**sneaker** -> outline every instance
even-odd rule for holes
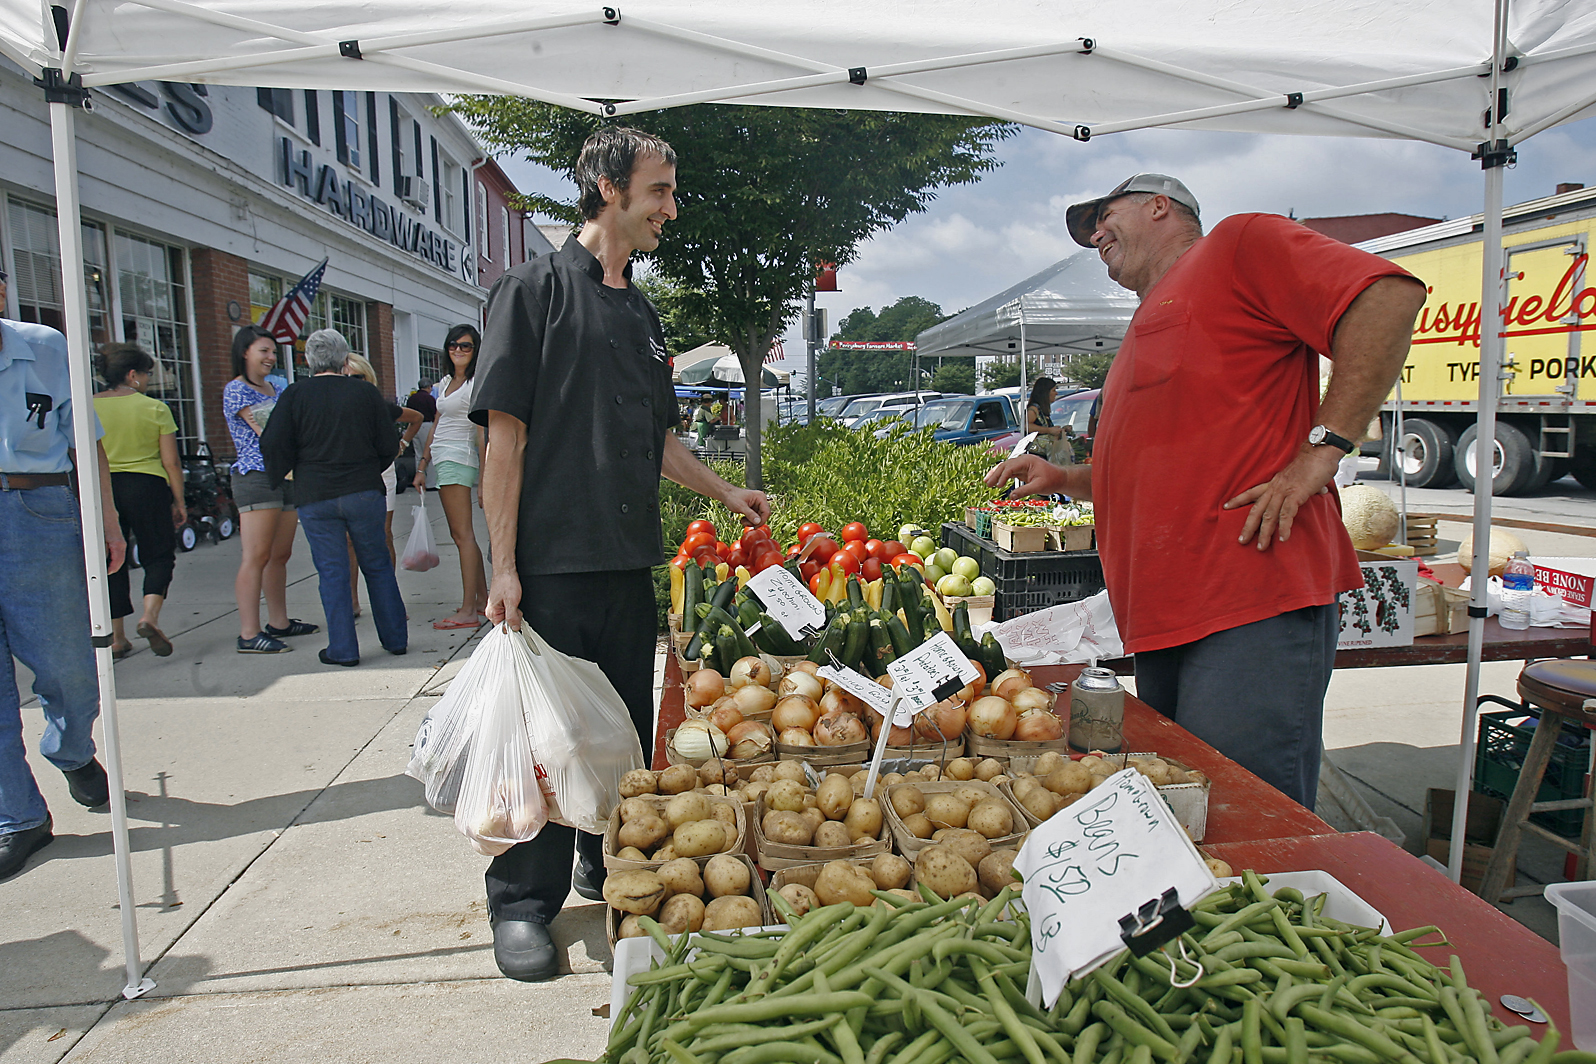
[[[47,817],[46,822],[40,826],[22,831],[0,834],[0,881],[21,871],[29,856],[50,843],[53,838],[51,820]]]
[[[240,636],[237,641],[237,649],[238,653],[274,654],[292,651],[288,645],[262,632],[251,639],[247,640]]]
[[[62,770],[68,784],[71,797],[79,804],[87,808],[94,808],[108,804],[110,796],[108,778],[106,771],[97,759],[91,759],[88,763],[73,770]]]
[[[280,629],[268,624],[263,629],[266,634],[278,640],[288,637],[294,637],[313,634],[320,630],[319,625],[291,618],[287,626]]]

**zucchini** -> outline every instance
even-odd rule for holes
[[[847,616],[840,612],[835,612],[808,655],[808,660],[817,664],[830,665],[830,655],[842,656],[846,636]]]
[[[850,574],[847,579],[847,597],[850,608],[855,609],[865,606],[864,596],[857,576]]]
[[[709,600],[713,605],[723,610],[728,610],[738,589],[735,579],[730,577],[716,585],[714,591]]]
[[[982,663],[989,676],[995,676],[1007,670],[1008,666],[1006,657],[1000,645],[992,633],[988,631],[983,638],[980,645],[982,653]]]
[[[972,632],[968,615],[967,602],[960,601],[953,610],[953,636],[955,643],[962,648],[968,646],[972,641]]]
[[[881,602],[881,609],[888,614],[894,614],[898,608],[898,601],[900,593],[895,575],[890,566],[883,566],[881,570],[882,591]]]
[[[846,635],[842,652],[839,656],[844,668],[856,668],[864,658],[870,642],[868,624],[861,613],[848,615]]]
[[[885,618],[885,622],[894,652],[894,657],[901,657],[917,646],[912,641],[905,624],[896,614],[888,613]]]
[[[780,623],[761,612],[759,616],[760,630],[758,636],[766,636],[767,652],[777,656],[796,656],[804,653],[802,646],[792,639]]]
[[[740,651],[738,640],[740,633],[735,625],[724,624],[719,627],[715,641],[717,657],[729,667],[744,656]]]
[[[887,673],[887,667],[896,657],[887,626],[880,617],[872,617],[869,622],[870,648],[864,658],[866,665],[873,677],[878,678]]]
[[[744,595],[741,602],[737,604],[736,615],[743,631],[759,622],[760,606],[751,596]]]
[[[904,615],[904,624],[914,646],[918,646],[925,641],[924,600],[924,584],[911,568],[908,574],[899,576],[899,605]]]
[[[684,578],[683,591],[682,618],[695,617],[695,607],[704,599],[703,586],[703,570],[695,563],[684,566],[683,572]]]

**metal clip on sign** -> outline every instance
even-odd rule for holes
[[[1120,938],[1135,956],[1142,957],[1194,927],[1195,921],[1189,912],[1180,906],[1176,889],[1171,886],[1158,898],[1147,901],[1134,911],[1119,918]]]

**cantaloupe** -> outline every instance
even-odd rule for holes
[[[1501,576],[1515,552],[1527,549],[1520,539],[1511,533],[1494,527],[1490,531],[1489,550],[1489,574],[1493,576]],[[1466,572],[1471,572],[1474,550],[1471,530],[1464,538],[1458,549],[1458,562]]]
[[[1367,485],[1354,484],[1340,490],[1343,521],[1354,546],[1363,551],[1385,546],[1394,540],[1400,528],[1400,516],[1396,506],[1386,494],[1378,489]]]

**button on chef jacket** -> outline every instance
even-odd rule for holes
[[[680,421],[658,313],[635,287],[619,289],[603,286],[603,266],[573,235],[559,251],[517,265],[499,277],[490,291],[476,372],[471,421],[486,426],[490,410],[509,414],[527,425],[515,564],[521,576],[646,568],[663,563],[658,497],[665,434]]]

